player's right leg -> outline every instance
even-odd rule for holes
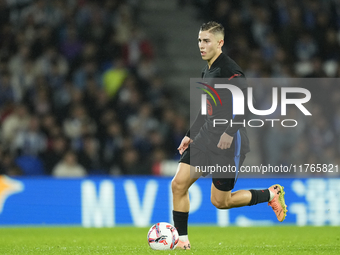
[[[200,177],[200,173],[190,175],[190,171],[191,165],[181,162],[178,166],[176,174],[171,183],[173,199],[173,216],[174,224],[179,234],[180,238],[179,242],[176,247],[176,249],[190,249],[190,243],[188,239],[187,227],[188,225],[188,216],[190,207],[189,194],[189,189],[192,184]]]

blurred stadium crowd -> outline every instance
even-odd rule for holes
[[[175,97],[167,88],[154,62],[155,52],[151,37],[139,25],[140,6],[138,0],[69,0],[65,1],[25,0],[0,0],[0,124],[1,132],[0,155],[0,174],[25,175],[84,176],[88,174],[159,174],[159,163],[166,159],[179,159],[176,150],[188,127],[188,118],[170,106]],[[205,20],[215,20],[223,24],[226,29],[226,43],[225,50],[245,71],[247,78],[266,77],[276,78],[289,77],[340,77],[340,3],[336,1],[295,0],[255,1],[194,0],[190,1],[178,1],[179,5],[187,4],[197,9],[199,17]],[[327,84],[322,87],[311,87],[312,94],[317,96],[312,105],[312,119],[300,118],[300,129],[258,128],[258,149],[264,163],[278,164],[293,163],[340,163],[338,157],[340,150],[340,87],[335,84]],[[264,105],[271,105],[270,89],[265,87],[255,97]]]
[[[89,174],[147,174],[158,173],[152,166],[166,158],[172,158],[187,128],[185,118],[168,107],[171,96],[164,87],[162,78],[157,75],[157,69],[154,63],[154,48],[149,39],[138,25],[139,6],[137,1],[72,1],[47,1],[43,0],[31,1],[0,1],[0,104],[1,128],[0,169],[2,174],[14,175],[51,174],[58,176],[83,176]]]

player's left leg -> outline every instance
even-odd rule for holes
[[[214,183],[212,183],[211,190],[211,201],[214,206],[219,209],[227,209],[249,205],[252,198],[252,193],[248,190],[239,190],[235,192],[231,192],[231,190],[227,191],[220,190],[216,187]]]
[[[219,190],[212,182],[211,191],[211,201],[214,206],[219,209],[227,209],[249,205],[249,206],[254,205],[261,203],[268,202],[268,205],[270,205],[274,211],[278,219],[281,223],[285,219],[287,211],[287,207],[285,203],[283,187],[277,184],[272,186],[268,189],[260,190],[239,190],[234,192]]]
[[[213,182],[211,188],[211,201],[213,205],[217,208],[222,209],[227,209],[249,205],[250,206],[266,202],[271,206],[275,213],[279,221],[283,221],[285,218],[287,210],[285,204],[283,187],[277,184],[270,187],[271,188],[260,190],[239,190],[234,192],[230,191],[234,188],[235,180],[234,178],[213,178]],[[242,154],[238,163],[239,167],[241,166],[244,160],[245,156]],[[229,158],[225,163],[235,166],[234,159],[230,160]]]

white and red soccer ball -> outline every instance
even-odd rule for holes
[[[175,248],[179,240],[179,235],[176,228],[172,225],[169,223],[164,222],[160,222],[153,225],[150,229],[147,236],[149,246],[154,250],[170,250]]]

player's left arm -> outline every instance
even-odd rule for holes
[[[221,136],[219,141],[217,145],[218,148],[222,149],[226,149],[230,148],[231,144],[232,144],[234,135],[236,134],[238,130],[242,127],[245,120],[245,115],[235,115],[233,119],[233,123],[242,123],[240,124],[232,124],[234,125],[229,124],[228,126]],[[234,84],[236,80],[236,84],[240,89],[241,87],[244,97],[244,102],[246,105],[247,99],[247,84],[243,73],[240,73],[239,78],[233,78],[233,82]],[[230,107],[232,107],[232,102],[230,102]],[[248,109],[245,106],[244,109]],[[233,76],[236,77],[238,76]]]
[[[221,136],[218,144],[217,145],[218,148],[222,149],[226,149],[230,148],[231,145],[233,140],[233,136],[231,136],[228,134],[224,132]]]

